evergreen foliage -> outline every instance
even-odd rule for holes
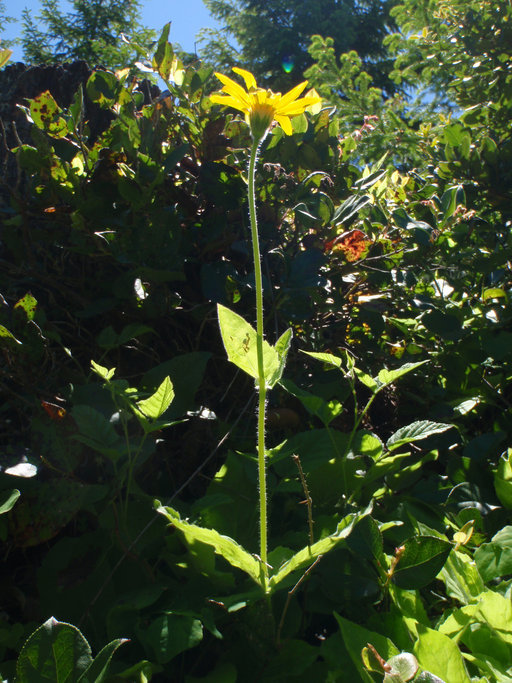
[[[204,34],[209,40],[202,52],[203,56],[217,65],[225,67],[233,65],[234,58],[243,66],[253,72],[258,78],[284,90],[291,84],[300,81],[304,70],[313,62],[307,50],[311,36],[315,34],[332,37],[337,54],[356,49],[378,86],[390,86],[387,76],[388,66],[382,46],[382,39],[394,25],[388,14],[394,0],[367,0],[360,2],[353,0],[240,0],[205,0],[206,5],[214,17],[225,25],[220,31],[210,31]],[[239,51],[229,44],[231,39],[238,47]]]
[[[23,13],[23,27],[22,42],[24,58],[29,64],[46,64],[79,60],[86,60],[91,67],[100,65],[111,68],[119,68],[129,66],[140,51],[144,52],[155,37],[155,33],[140,24],[139,4],[137,0],[73,0],[73,11],[65,12],[60,9],[58,0],[41,0],[41,13],[34,19],[27,8]],[[122,37],[126,35],[130,39],[130,43]]]
[[[4,40],[2,37],[3,32],[5,29],[6,25],[15,21],[15,19],[7,14],[6,13],[5,3],[0,1],[0,40],[1,38],[0,48],[7,48],[13,45],[14,41],[10,40]]]

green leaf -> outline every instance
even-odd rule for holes
[[[334,615],[338,623],[345,646],[355,666],[358,671],[362,681],[369,683],[373,683],[374,680],[366,670],[364,666],[361,653],[365,647],[369,644],[373,646],[380,656],[385,661],[400,653],[392,641],[388,638],[340,616],[334,611]]]
[[[152,368],[142,377],[141,384],[145,390],[152,391],[159,386],[166,376],[170,377],[175,393],[173,401],[167,412],[167,417],[171,419],[179,417],[196,408],[195,395],[200,385],[209,359],[212,355],[207,352],[191,352],[179,355]]]
[[[106,381],[109,381],[114,376],[116,368],[108,369],[96,363],[95,361],[91,360],[91,366],[93,371],[99,376]]]
[[[329,353],[319,353],[315,352],[301,351],[311,357],[322,362],[340,369],[342,365],[342,359],[333,355]]]
[[[14,506],[16,502],[21,495],[19,490],[15,489],[9,492],[2,492],[3,502],[0,503],[0,514],[4,514],[10,511]]]
[[[472,558],[464,553],[453,549],[450,554],[439,576],[439,577],[445,584],[447,594],[461,603],[465,605],[474,602],[485,589],[483,580]]]
[[[173,62],[174,54],[172,46],[168,41],[171,23],[169,22],[163,26],[162,32],[158,41],[157,48],[152,60],[152,65],[156,72],[162,77],[164,81],[168,82],[173,66]]]
[[[413,649],[416,656],[421,667],[435,675],[450,683],[470,683],[464,664],[462,656],[455,642],[445,635],[439,632],[418,624],[418,639],[415,644]]]
[[[506,293],[504,289],[498,288],[489,288],[484,291],[482,297],[482,301],[486,302],[491,299],[504,298],[506,299]]]
[[[322,398],[302,389],[294,384],[291,380],[280,380],[280,385],[284,388],[291,394],[300,400],[302,404],[310,414],[317,416],[323,423],[327,427],[333,419],[339,415],[343,409],[343,405],[335,399],[327,401]]]
[[[201,621],[189,615],[169,612],[154,619],[147,628],[139,629],[139,638],[155,660],[160,664],[166,664],[179,654],[198,645],[204,636]]]
[[[435,536],[416,536],[409,539],[403,544],[404,548],[393,575],[393,580],[399,587],[415,589],[425,586],[434,580],[447,559],[452,547],[449,542]]]
[[[88,80],[86,87],[87,94],[91,101],[96,103],[101,107],[107,109],[111,107],[115,104],[122,89],[122,85],[117,78],[114,73],[106,71],[94,71]]]
[[[2,68],[7,64],[13,53],[12,50],[11,50],[7,48],[3,48],[5,49],[0,49],[0,68]]]
[[[217,308],[219,324],[222,338],[229,360],[257,381],[259,376],[258,371],[256,332],[253,327],[240,316],[222,305],[218,304]],[[263,365],[265,381],[268,387],[272,388],[281,376],[283,363],[276,349],[263,339]],[[285,336],[281,343],[283,354],[287,337]]]
[[[57,138],[64,137],[68,132],[67,124],[64,118],[60,115],[62,111],[48,89],[35,98],[30,100],[30,114],[36,126],[52,136]]]
[[[498,497],[503,506],[509,510],[512,510],[512,448],[508,448],[507,456],[504,455],[500,458],[497,469],[494,474],[494,486]]]
[[[154,394],[146,399],[141,400],[136,403],[136,408],[147,417],[154,419],[157,419],[163,415],[170,405],[174,397],[174,392],[172,383],[169,377],[166,377],[154,393]]]
[[[383,550],[383,539],[377,523],[370,515],[366,515],[356,523],[347,541],[347,545],[357,556],[370,561],[381,567],[385,567],[385,558]]]
[[[222,556],[229,564],[242,570],[248,575],[260,586],[264,589],[264,584],[263,573],[261,569],[260,562],[232,539],[226,536],[219,534],[216,530],[204,528],[181,519],[178,512],[169,507],[159,506],[156,511],[165,516],[173,526],[182,531],[188,543],[200,542],[212,546],[217,554]]]
[[[441,433],[450,429],[452,425],[441,423],[432,422],[427,420],[417,421],[399,429],[390,437],[386,443],[386,447],[391,451],[395,450],[405,444],[417,441],[428,437],[434,434]]]
[[[484,581],[487,582],[504,576],[512,573],[512,526],[505,526],[492,537],[491,542],[482,544],[476,551],[474,558],[478,569]]]
[[[22,310],[26,316],[26,320],[30,321],[34,319],[37,306],[37,301],[33,295],[29,291],[15,304],[14,309],[20,311],[18,310]]]
[[[4,325],[0,325],[0,344],[4,345],[8,345],[13,343],[17,344],[22,345],[22,342],[17,339]]]
[[[93,661],[89,644],[80,631],[75,627],[51,617],[30,636],[22,648],[16,665],[17,683],[70,683],[80,680],[81,675],[86,671]]]
[[[103,453],[106,448],[115,451],[121,447],[123,443],[112,425],[101,413],[91,406],[87,405],[77,405],[72,408],[71,414],[77,424],[79,431],[75,438],[89,445],[96,450]]]
[[[119,638],[111,642],[102,649],[88,668],[78,680],[78,683],[103,683],[103,682],[108,674],[108,671],[112,657],[116,650],[124,643],[129,642],[128,639]]]
[[[283,374],[286,363],[286,361],[290,346],[292,337],[292,329],[288,328],[278,339],[275,345],[279,360],[279,367],[275,376],[271,380],[273,386],[280,380]]]
[[[289,560],[282,564],[276,572],[270,574],[269,588],[270,592],[274,592],[285,580],[290,579],[290,575],[294,572],[307,569],[319,556],[324,555],[334,548],[347,538],[351,532],[356,522],[369,512],[369,508],[359,515],[353,514],[348,515],[340,521],[335,532],[311,545],[303,548],[293,555]],[[289,585],[289,581],[286,581],[285,586]]]
[[[369,389],[374,394],[378,392],[380,388],[380,384],[376,381],[369,375],[363,371],[355,367],[353,369],[355,375],[359,381]]]
[[[380,389],[393,383],[402,376],[430,361],[427,360],[413,363],[406,363],[399,368],[392,370],[383,369],[378,374],[378,379],[381,384]]]

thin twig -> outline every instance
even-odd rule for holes
[[[313,569],[319,562],[322,559],[323,555],[319,555],[316,559],[308,568],[300,578],[294,586],[288,593],[286,602],[283,609],[277,632],[276,639],[277,646],[279,647],[280,645],[281,634],[284,623],[285,617],[288,610],[291,599],[294,594],[303,582]]]
[[[291,456],[297,467],[302,486],[304,491],[305,497],[305,501],[307,506],[308,514],[309,544],[307,545],[311,546],[314,542],[313,524],[312,507],[312,499],[308,487],[305,475],[298,455],[295,454]]]

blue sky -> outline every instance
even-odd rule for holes
[[[201,0],[142,0],[140,4],[143,24],[159,31],[167,21],[172,21],[170,40],[179,43],[183,49],[193,52],[196,33],[202,28],[218,26],[217,22],[209,15],[208,11]],[[40,4],[39,0],[4,0],[7,15],[20,19],[22,11],[26,6],[34,16],[38,14]],[[13,39],[21,33],[21,23],[8,25],[6,30],[0,38]],[[13,61],[21,60],[22,56],[20,47],[14,49]],[[60,0],[59,6],[65,10],[69,5],[64,0]]]

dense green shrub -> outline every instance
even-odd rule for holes
[[[508,99],[494,109],[484,108],[485,90],[469,91],[463,76],[451,86],[453,98],[462,109],[458,118],[432,117],[407,133],[418,148],[394,168],[392,160],[369,156],[389,144],[391,113],[382,128],[356,114],[357,87],[343,110],[332,107],[294,119],[292,137],[276,127],[265,144],[256,179],[268,341],[273,342],[290,326],[295,336],[285,372],[268,405],[271,599],[258,586],[258,526],[252,381],[226,362],[214,307],[221,303],[253,322],[254,288],[244,174],[250,142],[246,124],[212,104],[207,96],[216,86],[210,69],[182,66],[172,53],[165,27],[152,64],[170,90],[148,104],[130,74],[96,70],[68,108],[61,109],[48,91],[26,103],[32,138],[14,149],[20,173],[2,210],[1,336],[4,364],[2,515],[7,604],[0,633],[3,678],[9,678],[24,639],[46,621],[21,654],[17,670],[26,666],[36,643],[69,636],[89,653],[80,675],[94,662],[82,634],[60,622],[76,623],[90,639],[101,663],[108,664],[120,637],[132,639],[111,660],[112,680],[327,681],[388,680],[501,681],[510,676],[510,610],[511,396],[509,145],[505,127]],[[88,129],[84,96],[108,113],[107,128],[94,137]],[[152,508],[157,497],[172,528]]]

